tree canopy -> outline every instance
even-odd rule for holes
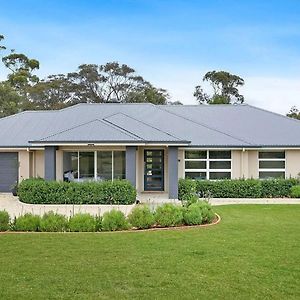
[[[204,92],[203,88],[199,85],[195,87],[194,95],[199,103],[200,104],[225,104],[244,103],[244,96],[239,93],[239,87],[244,86],[244,80],[238,76],[225,71],[210,71],[205,74],[202,80],[208,82],[211,86],[213,90],[213,94],[211,96]]]
[[[295,107],[297,106],[293,106],[290,110],[286,115],[287,116],[291,118],[297,119],[300,120],[300,111]]]

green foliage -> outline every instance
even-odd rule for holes
[[[211,205],[206,201],[199,201],[193,205],[197,205],[200,210],[201,210],[202,218],[202,223],[211,223],[213,220],[215,216],[215,214],[213,210]]]
[[[183,215],[184,223],[187,225],[197,225],[202,224],[202,220],[203,220],[202,216],[202,212],[201,207],[197,204],[199,203],[194,203],[184,208]]]
[[[26,203],[43,204],[131,204],[135,202],[136,198],[136,190],[128,180],[120,180],[97,182],[85,182],[79,183],[75,182],[67,183],[69,182],[46,181],[42,179],[28,179],[21,182],[18,188],[18,195],[21,201]]]
[[[100,231],[102,230],[102,217],[100,216],[96,216],[95,219],[95,231],[99,232]]]
[[[4,211],[0,211],[0,231],[7,231],[9,228],[9,220],[10,220],[8,212]]]
[[[30,213],[28,213],[24,215],[17,218],[15,222],[14,229],[17,231],[39,231],[40,229],[41,218],[37,215],[34,215]]]
[[[139,205],[135,206],[128,217],[128,220],[132,226],[137,228],[140,229],[146,229],[151,227],[155,222],[154,214],[150,211],[149,207],[145,205]]]
[[[71,232],[94,232],[96,229],[96,221],[94,217],[89,214],[85,213],[78,213],[80,214],[75,214],[74,216],[70,218],[69,223],[69,228]]]
[[[291,197],[291,187],[299,183],[298,179],[268,179],[264,180],[254,179],[220,180],[217,181],[201,180],[179,179],[179,199],[185,201],[186,201],[196,193],[201,197],[205,197],[208,194],[215,198],[262,198]]]
[[[295,106],[294,105],[286,115],[287,116],[291,118],[292,118],[300,120],[300,113],[299,109]]]
[[[111,231],[126,230],[130,228],[130,226],[126,219],[125,215],[120,211],[114,209],[110,211],[103,214],[102,223],[102,230],[105,231]]]
[[[291,197],[294,198],[300,198],[300,185],[294,185],[296,186],[292,186],[291,189]]]
[[[181,206],[168,203],[162,205],[157,207],[155,214],[155,219],[158,225],[159,225],[163,227],[169,227],[181,225],[183,222],[183,210]]]
[[[201,86],[196,86],[195,90],[194,95],[199,103],[200,104],[220,104],[243,103],[245,98],[239,92],[238,88],[244,85],[244,80],[238,76],[225,71],[210,71],[205,74],[202,81],[208,81],[211,85],[213,89],[213,95],[211,96],[207,95],[203,90]]]
[[[42,218],[41,217],[40,229],[41,231],[50,232],[62,232],[67,231],[68,227],[68,221],[66,217],[62,215],[56,214],[54,212],[50,212],[45,214],[44,214]]]

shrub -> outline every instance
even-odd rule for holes
[[[300,183],[298,179],[267,179],[263,180],[255,179],[245,179],[223,180],[212,181],[206,180],[199,180],[181,179],[179,182],[179,199],[184,201],[189,199],[194,193],[198,194],[198,196],[203,197],[208,194],[216,198],[251,198],[274,197],[287,197],[291,196],[291,187]]]
[[[50,232],[63,232],[67,230],[68,228],[68,221],[66,217],[62,215],[56,214],[54,212],[50,212],[45,214],[44,214],[42,218],[41,217],[40,229],[41,231]]]
[[[103,214],[102,223],[102,230],[105,231],[112,231],[125,230],[129,229],[130,226],[127,221],[124,214],[120,211],[114,209],[110,211]]]
[[[295,185],[297,186],[292,186],[291,189],[291,197],[296,198],[300,198],[300,185]]]
[[[213,210],[211,205],[206,201],[199,201],[197,204],[197,206],[201,209],[202,219],[202,223],[211,223],[213,220],[215,216],[215,214]]]
[[[8,212],[4,211],[0,211],[0,231],[7,231],[9,228],[9,218],[10,220]]]
[[[139,206],[135,206],[128,217],[128,221],[129,221],[131,225],[139,229],[145,229],[149,228],[154,225],[155,221],[154,215],[150,210],[148,206],[142,205],[137,205]]]
[[[30,213],[26,213],[26,214],[17,218],[14,225],[14,229],[17,231],[39,231],[40,227],[41,218],[37,215],[34,215]]]
[[[69,228],[71,232],[91,232],[95,231],[96,227],[96,221],[94,217],[89,214],[85,213],[78,213],[80,214],[75,214],[74,216],[70,218],[69,223]]]
[[[163,227],[177,226],[183,223],[183,210],[181,206],[167,203],[161,206],[157,207],[155,214],[155,219],[158,224]]]
[[[197,225],[202,224],[202,220],[203,220],[202,216],[202,212],[201,207],[197,204],[199,203],[194,203],[186,207],[185,207],[183,215],[184,223],[187,225]]]
[[[18,191],[18,195],[21,201],[26,203],[41,204],[131,204],[135,202],[136,198],[136,190],[130,182],[126,180],[120,180],[96,182],[70,182],[46,181],[42,179],[28,179],[23,181],[19,184]]]

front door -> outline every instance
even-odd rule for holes
[[[148,149],[150,150],[144,150],[144,190],[147,191],[163,191],[164,189],[164,150],[152,150]]]

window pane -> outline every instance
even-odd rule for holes
[[[97,154],[97,180],[112,180],[112,151],[98,151]]]
[[[206,169],[206,161],[185,161],[185,169]]]
[[[69,181],[73,181],[74,179],[78,179],[78,153],[76,152],[64,152],[63,155],[63,172],[64,180]]]
[[[80,152],[79,155],[79,173],[80,179],[85,180],[94,178],[94,152]]]
[[[125,179],[125,151],[114,151],[114,179]]]
[[[283,151],[272,152],[274,151],[270,152],[259,152],[259,158],[274,159],[278,158],[279,159],[284,159],[285,157],[285,152]]]
[[[209,178],[213,180],[222,179],[231,179],[231,173],[229,172],[210,172],[209,174]]]
[[[209,165],[210,167],[210,169],[231,169],[231,161],[210,161]]]
[[[209,158],[212,159],[230,159],[231,157],[231,151],[209,151]]]
[[[207,157],[207,151],[190,150],[185,150],[185,158],[190,159],[206,159]]]
[[[259,172],[259,178],[261,179],[276,178],[285,178],[285,172]]]
[[[259,168],[276,169],[284,169],[285,167],[285,161],[259,161]]]
[[[185,172],[185,178],[192,179],[206,179],[206,172]]]

